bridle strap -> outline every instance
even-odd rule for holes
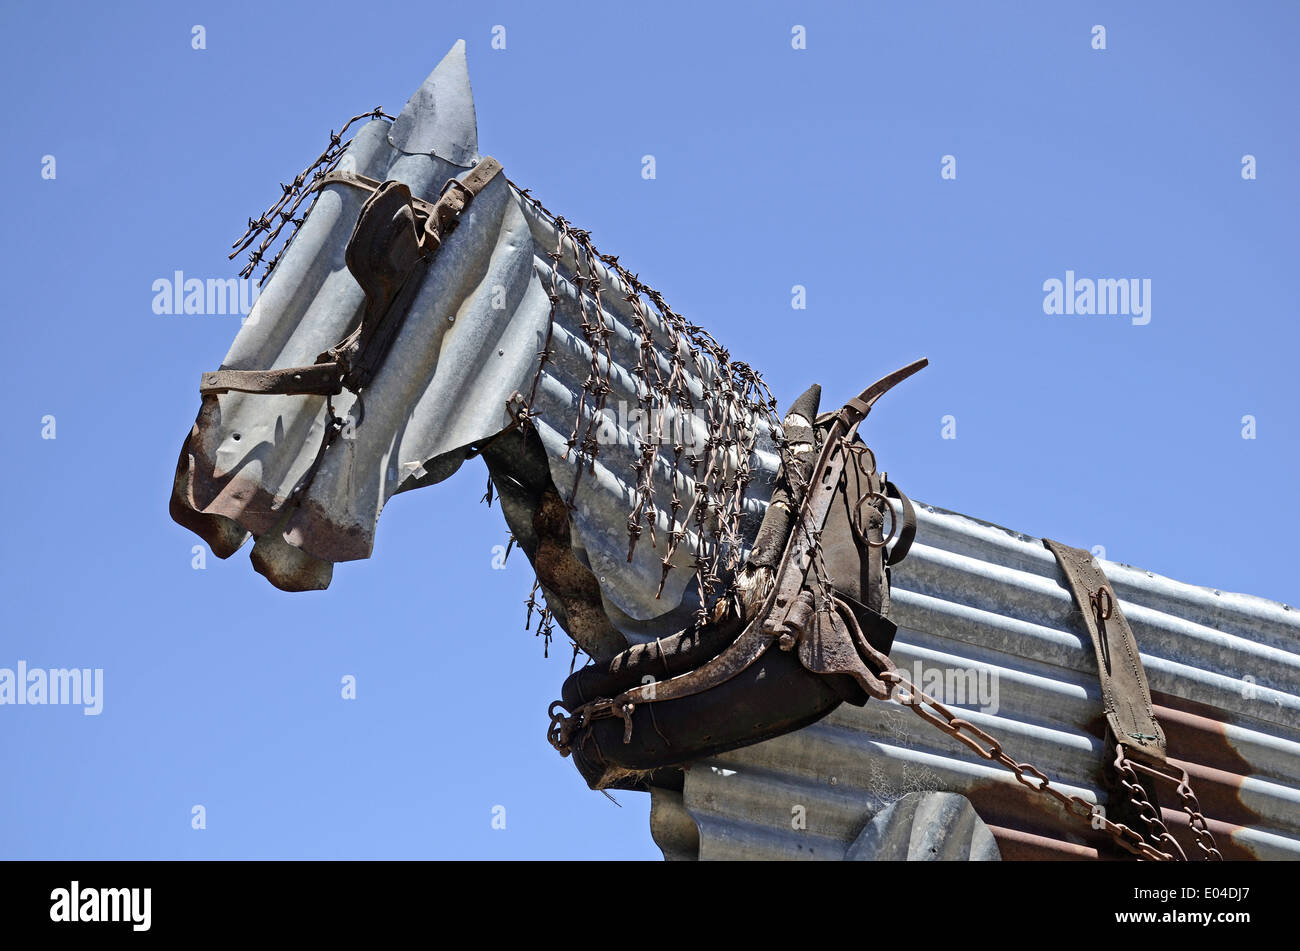
[[[317,190],[335,183],[371,191],[347,247],[347,264],[368,296],[361,323],[348,337],[324,353],[312,365],[264,370],[223,369],[202,374],[200,395],[220,394],[232,391],[268,395],[338,395],[345,387],[357,392],[369,384],[392,343],[428,262],[474,198],[503,170],[501,164],[488,155],[461,179],[449,179],[436,203],[411,196],[408,186],[396,181],[381,182],[352,171],[332,169],[311,187]],[[394,213],[406,208],[410,228],[401,222],[396,233],[380,230],[392,226]]]

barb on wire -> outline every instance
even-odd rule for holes
[[[265,236],[249,254],[248,261],[240,271],[242,277],[250,279],[260,264],[266,264],[258,285],[264,284],[311,208],[311,204],[300,216],[297,212],[310,194],[313,206],[319,194],[318,187],[322,179],[335,168],[352,139],[344,141],[343,137],[353,124],[363,119],[394,119],[378,106],[370,111],[356,115],[347,121],[339,132],[330,132],[329,144],[319,156],[287,184],[280,183],[281,195],[266,211],[256,218],[249,218],[246,231],[233,244],[229,259],[233,259],[250,248],[260,235]],[[268,262],[267,255],[278,240],[285,226],[292,224],[293,228]]]
[[[532,193],[511,182],[514,190],[555,228],[556,246],[546,254],[550,261],[550,310],[545,342],[524,412],[531,418],[540,379],[554,355],[551,343],[561,298],[560,272],[569,271],[581,334],[589,360],[567,446],[576,460],[575,477],[566,501],[571,508],[584,471],[594,471],[601,444],[597,435],[612,386],[614,326],[604,300],[620,300],[629,304],[637,357],[633,370],[642,425],[634,435],[637,454],[628,474],[633,496],[626,523],[629,563],[645,533],[653,549],[661,550],[656,526],[666,520],[659,594],[678,561],[679,548],[688,543],[699,602],[697,625],[706,622],[718,602],[729,595],[730,582],[743,556],[745,508],[761,421],[767,424],[783,462],[792,458],[772,394],[758,372],[744,362],[736,360],[705,330],[685,319],[668,305],[662,294],[624,267],[616,256],[598,251],[589,232],[552,213]],[[665,511],[656,502],[656,491],[660,486],[670,499]],[[703,396],[691,393],[692,380],[705,384]],[[703,432],[693,431],[702,413]],[[689,441],[679,428],[691,425]]]

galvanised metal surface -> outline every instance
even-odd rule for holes
[[[574,552],[599,580],[606,612],[629,642],[649,640],[681,629],[698,603],[693,566],[699,540],[690,525],[676,550],[662,596],[658,597],[674,484],[685,512],[697,491],[688,449],[673,473],[672,439],[659,446],[656,462],[654,541],[646,530],[629,561],[625,527],[635,494],[641,343],[624,283],[600,262],[583,261],[602,285],[601,314],[610,353],[594,359],[609,381],[595,470],[576,478],[577,457],[568,444],[581,406],[590,420],[593,408],[583,389],[594,362],[582,325],[595,317],[590,289],[585,308],[578,303],[574,242],[563,243],[558,260],[556,223],[500,175],[475,199],[436,255],[381,370],[360,401],[347,391],[333,400],[336,413],[354,423],[328,448],[299,506],[286,506],[289,493],[314,462],[328,415],[324,396],[231,393],[207,396],[181,457],[172,510],[225,558],[252,534],[254,563],[277,584],[292,589],[328,586],[334,562],[370,557],[379,513],[391,495],[450,477],[462,462],[466,447],[481,443],[513,423],[506,405],[514,393],[530,394],[548,336],[553,269],[559,302],[532,410],[556,487],[577,486],[572,516]],[[345,250],[367,192],[341,183],[328,185],[285,250],[221,368],[266,369],[305,365],[346,336],[359,318],[365,297],[346,265]],[[410,100],[394,124],[377,118],[363,126],[344,153],[338,169],[407,183],[415,196],[434,201],[443,185],[479,156],[463,45],[458,43]],[[769,497],[778,462],[767,422],[757,417],[741,539],[752,539]],[[716,387],[719,367],[706,353],[683,380],[696,406]],[[649,307],[645,315],[666,377],[675,336]],[[669,409],[662,421],[663,432],[703,435],[699,424]]]
[[[917,543],[893,575],[893,616],[900,628],[891,656],[921,686],[999,739],[1013,757],[1041,768],[1062,790],[1105,804],[1101,702],[1094,652],[1051,554],[1038,539],[931,506],[920,505]],[[864,709],[843,705],[826,719],[803,730],[690,766],[682,792],[653,790],[652,830],[666,857],[714,859],[845,858],[870,818],[910,791],[940,790],[966,794],[993,831],[1003,858],[1084,858],[1109,856],[1105,836],[1072,824],[1055,804],[1019,785],[1011,772],[988,763],[896,702],[870,702]],[[1300,611],[1265,599],[1188,585],[1139,569],[1101,560],[1137,639],[1172,761],[1185,766],[1225,858],[1300,859]],[[1185,816],[1169,787],[1163,788],[1163,819],[1192,855]]]

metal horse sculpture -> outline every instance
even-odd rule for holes
[[[917,510],[883,473],[856,430],[877,399],[925,361],[889,375],[835,412],[823,413],[815,386],[781,416],[759,376],[574,227],[506,178],[496,160],[480,155],[463,45],[458,43],[393,120],[376,109],[348,142],[342,132],[235,246],[251,252],[247,274],[265,262],[270,277],[220,369],[202,375],[202,408],[180,455],[171,499],[171,514],[226,558],[251,537],[254,568],[285,591],[325,588],[336,563],[370,556],[378,514],[392,494],[441,482],[468,459],[482,455],[511,532],[536,569],[543,625],[558,624],[592,661],[567,679],[547,736],[595,788],[669,788],[689,762],[788,734],[848,704],[893,700],[1010,774],[1108,852],[1160,859],[1222,856],[1183,768],[1170,759],[1132,633],[1102,568],[1084,551],[1052,547],[1097,656],[1110,790],[1064,791],[1039,769],[1008,754],[993,736],[922,691],[891,660],[890,579],[917,532]],[[963,844],[935,845],[932,854],[997,857],[998,849],[967,801],[951,792],[882,810],[858,854],[900,854],[884,825],[962,827]],[[1157,799],[1158,778],[1171,778],[1187,818],[1174,835]],[[287,226],[293,235],[266,261]]]

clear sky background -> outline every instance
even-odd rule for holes
[[[396,498],[384,512],[372,560],[339,565],[327,593],[282,594],[253,572],[245,552],[192,569],[194,537],[170,521],[166,507],[177,453],[198,409],[198,374],[220,364],[239,317],[154,315],[152,281],[169,276],[234,277],[228,246],[347,118],[381,103],[393,115],[458,37],[467,41],[482,152],[576,224],[764,375],[783,404],[814,380],[837,405],[880,375],[922,355],[933,365],[883,400],[865,431],[883,466],[913,498],[1077,545],[1186,581],[1292,601],[1300,597],[1293,543],[1297,527],[1297,198],[1300,191],[1300,7],[1292,3],[859,3],[444,4],[424,3],[6,3],[0,16],[0,87],[8,126],[1,151],[5,350],[0,356],[3,526],[0,560],[0,666],[103,667],[104,713],[89,718],[73,707],[0,707],[0,857],[655,858],[645,794],[594,794],[545,742],[546,709],[569,669],[563,646],[548,659],[522,619],[532,573],[521,555],[493,571],[491,550],[508,536],[499,510],[479,504],[487,474],[476,462],[442,485]],[[1043,314],[1044,280],[1077,276],[1151,280],[1151,322]],[[340,677],[356,676],[358,699],[340,699]],[[956,156],[957,179],[940,179],[942,156]],[[794,284],[807,287],[807,310],[791,309]],[[1244,154],[1256,156],[1258,179],[1242,180]],[[1106,50],[1091,49],[1093,25],[1106,26]],[[643,155],[656,156],[657,179],[641,178]],[[207,829],[191,829],[193,805],[206,807]],[[191,49],[193,25],[206,27],[206,50]],[[493,26],[506,27],[506,50],[490,48]],[[794,25],[806,27],[807,49],[791,48]],[[42,156],[55,156],[57,178],[42,179]],[[1244,415],[1256,417],[1257,439],[1242,439]],[[44,416],[55,416],[57,439],[42,439]],[[493,807],[505,806],[506,829],[492,829]]]

